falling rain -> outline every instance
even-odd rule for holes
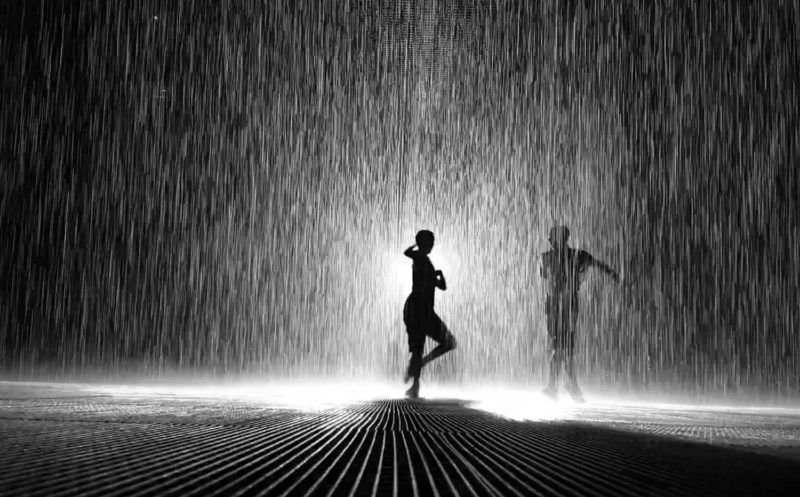
[[[582,285],[576,361],[582,381],[595,388],[733,396],[791,396],[797,394],[800,369],[798,290],[800,263],[798,137],[799,11],[797,2],[741,2],[710,5],[690,2],[479,1],[354,1],[11,2],[2,7],[0,133],[0,361],[4,377],[33,378],[194,375],[279,377],[304,375],[401,377],[407,355],[401,308],[411,285],[411,266],[402,254],[420,228],[437,233],[432,263],[447,274],[449,291],[437,295],[437,311],[459,338],[459,348],[426,373],[450,382],[499,381],[524,384],[544,381],[547,355],[542,283],[538,268],[550,225],[568,224],[572,242],[619,269],[624,281],[618,286],[591,272]]]

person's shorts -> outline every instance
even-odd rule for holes
[[[409,353],[413,353],[422,354],[426,337],[428,337],[440,344],[451,344],[455,341],[453,335],[435,312],[431,306],[415,304],[412,295],[405,302],[403,313],[403,319],[408,336]]]

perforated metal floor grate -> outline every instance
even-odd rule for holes
[[[7,495],[555,495],[713,495],[794,494],[800,483],[800,464],[795,460],[676,438],[675,433],[692,439],[690,423],[615,423],[581,420],[518,423],[471,407],[465,402],[441,400],[417,401],[393,400],[360,403],[344,407],[305,411],[212,400],[194,401],[64,397],[0,400],[0,493]],[[758,436],[768,438],[773,428],[764,426]],[[714,428],[739,433],[754,428]],[[797,428],[783,423],[782,429],[791,432]]]

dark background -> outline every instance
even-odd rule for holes
[[[621,270],[629,284],[621,288],[593,273],[584,284],[579,361],[586,381],[617,389],[658,388],[730,394],[796,394],[799,369],[798,303],[800,182],[798,172],[798,5],[794,2],[553,2],[295,2],[111,2],[99,1],[5,1],[0,8],[2,65],[0,112],[0,364],[8,377],[187,372],[208,374],[397,373],[405,353],[400,311],[411,270],[399,255],[419,228],[433,228],[438,240],[432,260],[447,273],[450,289],[436,301],[441,314],[459,338],[462,348],[440,366],[451,378],[537,379],[544,363],[544,325],[537,260],[553,222],[570,225],[574,243]]]

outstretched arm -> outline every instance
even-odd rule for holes
[[[443,274],[441,270],[436,270],[434,274],[435,274],[436,280],[436,284],[435,282],[436,287],[442,290],[446,290],[447,288],[446,281]]]
[[[415,247],[416,249],[416,244],[414,244],[406,249],[403,254],[407,257],[414,259],[414,256],[416,252]]]
[[[592,266],[609,275],[610,275],[615,282],[619,282],[619,277],[618,273],[605,263],[599,260],[592,258]]]

